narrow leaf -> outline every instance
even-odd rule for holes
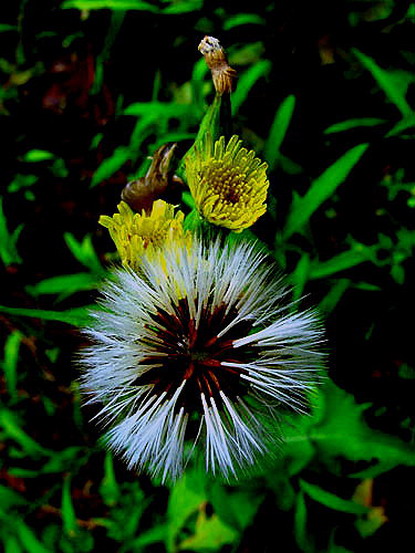
[[[272,170],[275,167],[280,155],[280,148],[285,136],[294,111],[296,100],[295,95],[289,95],[280,105],[276,112],[264,150],[264,156]]]
[[[232,112],[233,114],[237,113],[240,107],[245,101],[251,89],[260,78],[268,74],[271,68],[271,62],[268,60],[262,60],[251,66],[248,70],[243,73],[238,82],[236,91],[232,94]]]
[[[160,10],[154,5],[138,0],[65,0],[61,6],[64,9],[68,9],[75,8],[81,10],[107,9],[116,10],[133,10],[146,11],[156,13]]]
[[[335,495],[330,492],[328,492],[316,485],[312,484],[300,479],[299,483],[302,490],[314,500],[334,510],[354,514],[360,515],[368,513],[370,509],[363,505],[357,503],[351,500],[346,500]]]
[[[309,220],[312,214],[317,210],[319,206],[331,196],[339,185],[346,179],[350,172],[359,160],[368,147],[368,144],[361,144],[354,147],[348,151],[336,161],[317,178],[312,183],[307,193],[302,197],[298,197],[294,200],[288,217],[284,234],[285,240],[295,232],[301,229]]]
[[[62,508],[61,506],[63,528],[66,533],[70,536],[74,536],[76,534],[77,526],[77,522],[74,508],[71,495],[71,488],[70,490],[71,481],[69,477],[65,477],[64,480],[62,490]]]
[[[20,346],[23,336],[20,332],[16,330],[11,333],[7,338],[4,348],[4,356],[3,367],[7,390],[11,397],[16,397],[17,385],[17,366]]]
[[[12,315],[20,316],[24,316],[46,320],[62,322],[76,326],[84,326],[90,319],[89,313],[91,306],[70,309],[65,311],[57,311],[23,308],[3,306],[0,305],[0,312]]]
[[[361,127],[370,127],[379,125],[388,122],[384,119],[376,118],[353,118],[345,121],[334,124],[325,129],[324,134],[331,134],[345,131]]]
[[[25,291],[36,297],[40,295],[55,294],[64,294],[65,297],[79,291],[95,289],[100,279],[95,274],[85,272],[66,275],[61,275],[43,280],[36,284],[27,286]]]
[[[414,76],[408,73],[392,71],[388,71],[378,66],[374,59],[361,52],[357,48],[352,48],[352,51],[362,64],[372,75],[389,100],[393,102],[404,118],[412,118],[413,114],[413,111],[407,102],[405,98],[406,93],[409,83],[415,80]]]
[[[104,160],[97,169],[94,174],[91,181],[91,188],[99,184],[104,180],[109,178],[117,171],[131,158],[131,154],[130,148],[123,146],[118,146],[114,151],[112,155]]]

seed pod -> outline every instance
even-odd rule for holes
[[[162,196],[166,191],[170,184],[182,182],[176,175],[172,175],[170,166],[177,144],[175,143],[163,145],[157,149],[153,156],[152,162],[145,176],[130,182],[125,186],[121,193],[121,198],[134,210],[140,212],[144,209],[146,211],[150,211],[154,201]]]
[[[211,71],[212,77],[216,92],[220,95],[231,92],[235,89],[237,74],[233,68],[229,66],[224,49],[222,48],[218,39],[210,36],[205,36],[198,46],[198,50],[202,53],[208,66]]]

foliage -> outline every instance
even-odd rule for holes
[[[391,549],[400,541],[411,540],[411,515],[403,506],[413,492],[415,360],[412,349],[412,334],[415,231],[414,116],[414,8],[410,2],[296,2],[221,3],[198,0],[53,0],[43,6],[30,0],[2,7],[0,22],[1,57],[2,189],[0,204],[0,250],[2,277],[0,316],[2,338],[0,432],[3,450],[0,468],[0,544],[6,553],[34,553],[106,551],[133,552],[297,551],[334,553]],[[75,327],[85,324],[97,285],[117,256],[97,221],[101,214],[113,214],[123,185],[145,173],[149,156],[164,142],[178,142],[179,158],[191,147],[205,112],[205,126],[217,116],[208,70],[196,46],[203,34],[219,35],[240,78],[232,100],[235,132],[268,163],[271,186],[267,213],[245,237],[259,236],[291,279],[294,297],[307,306],[317,303],[327,328],[331,379],[311,398],[309,417],[288,417],[279,424],[286,441],[267,470],[238,483],[209,480],[196,461],[177,484],[167,488],[126,470],[122,463],[106,453],[90,420],[96,414],[90,406],[81,410],[73,352],[84,345]],[[192,200],[184,187],[180,194],[191,215]]]

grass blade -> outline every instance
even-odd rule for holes
[[[264,156],[269,165],[270,169],[274,169],[279,158],[281,145],[284,139],[294,111],[296,100],[295,95],[288,95],[277,109],[264,150]]]
[[[302,197],[298,197],[293,201],[284,232],[284,238],[287,239],[294,233],[302,228],[309,220],[312,214],[317,210],[319,206],[331,196],[339,185],[346,179],[350,172],[357,163],[368,147],[368,144],[364,143],[356,146],[348,151],[336,161],[317,178],[312,183],[307,193]]]

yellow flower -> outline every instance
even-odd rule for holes
[[[147,215],[144,209],[141,214],[133,212],[125,202],[121,202],[117,207],[119,212],[110,217],[105,215],[100,217],[99,223],[108,229],[120,255],[123,264],[137,270],[143,253],[150,256],[167,243],[171,241],[176,241],[183,244],[190,241],[190,233],[185,231],[183,227],[184,214],[180,211],[174,212],[175,207],[162,200],[156,200],[153,204],[151,213]]]
[[[234,134],[226,145],[223,136],[213,144],[212,136],[206,134],[200,146],[196,146],[193,153],[186,160],[186,174],[190,190],[200,214],[211,223],[239,232],[251,226],[266,210],[266,199],[269,182],[266,175],[267,164],[256,157],[254,151],[249,151],[241,145],[242,141]]]

